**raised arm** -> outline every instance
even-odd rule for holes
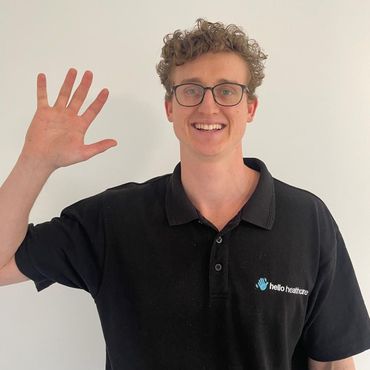
[[[73,86],[78,72],[74,69],[69,69],[56,101],[52,107],[48,103],[45,74],[39,74],[37,78],[37,109],[26,135],[24,145],[15,166],[9,176],[0,188],[0,286],[26,280],[24,276],[18,271],[14,262],[15,253],[26,234],[30,210],[48,178],[56,169],[86,160],[116,145],[116,140],[107,139],[85,146],[84,139],[87,130],[104,105],[108,97],[108,89],[103,89],[83,114],[79,115],[79,111],[86,98],[92,82],[93,74],[89,71],[85,72],[79,85],[71,97]]]

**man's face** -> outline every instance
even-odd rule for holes
[[[226,107],[215,103],[211,90],[206,90],[203,101],[200,105],[193,107],[186,107],[179,105],[174,96],[170,100],[165,102],[165,106],[168,119],[173,125],[175,133],[180,142],[181,159],[185,156],[189,159],[210,157],[215,158],[233,155],[240,156],[242,152],[242,140],[247,123],[252,121],[257,105],[257,100],[248,100],[245,92],[239,105]],[[227,52],[207,53],[180,66],[175,67],[172,76],[173,85],[192,82],[205,86],[213,86],[225,81],[248,85],[250,77],[244,60],[238,54]],[[210,128],[215,124],[221,124],[221,129],[215,127],[210,131],[203,128]],[[201,129],[199,124],[207,125]]]

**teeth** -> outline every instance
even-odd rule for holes
[[[205,130],[217,130],[222,129],[222,125],[220,124],[207,124],[197,123],[193,126],[195,126],[195,128]]]

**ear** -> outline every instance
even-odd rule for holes
[[[248,111],[247,122],[252,122],[258,105],[258,101],[257,98],[253,98],[255,99],[248,99],[248,104],[247,102],[248,107]]]
[[[173,122],[173,106],[172,99],[170,100],[165,99],[165,107],[167,118],[169,122]]]

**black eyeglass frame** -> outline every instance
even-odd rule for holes
[[[192,107],[200,105],[203,102],[206,91],[207,90],[211,90],[213,98],[216,103],[217,104],[221,106],[229,107],[238,105],[241,101],[245,92],[250,93],[249,89],[246,85],[233,82],[223,82],[213,86],[206,86],[206,87],[196,83],[187,82],[189,83],[178,84],[180,85],[174,85],[171,90],[171,92],[175,95],[176,101],[177,101],[179,105],[186,107]],[[219,86],[222,85],[226,85],[224,84],[232,85],[236,85],[241,87],[242,89],[242,93],[240,99],[237,103],[230,105],[220,104],[217,100],[215,96],[214,89]],[[177,96],[176,92],[177,88],[178,88],[185,85],[193,85],[201,87],[203,90],[203,94],[201,99],[199,103],[192,105],[185,105],[180,103]]]

